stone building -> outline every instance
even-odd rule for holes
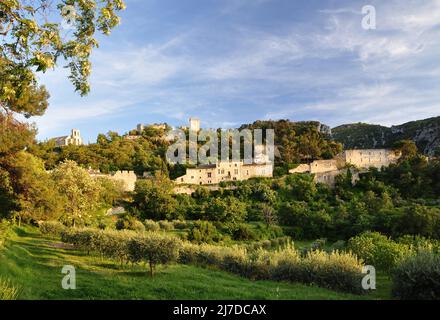
[[[288,171],[292,174],[297,173],[307,173],[314,174],[315,182],[325,184],[330,186],[334,186],[336,177],[340,174],[347,172],[347,168],[349,165],[356,166],[351,171],[353,175],[353,182],[359,179],[359,173],[367,170],[372,167],[380,169],[380,168],[389,166],[391,164],[397,162],[401,154],[393,150],[383,149],[360,149],[358,150],[347,150],[333,159],[329,160],[318,160],[308,164],[301,164],[295,168]]]
[[[341,156],[342,160],[349,164],[353,165],[359,168],[366,169],[373,167],[379,169],[384,166],[386,167],[393,163],[397,162],[401,155],[398,151],[387,149],[360,149],[356,150],[347,150],[343,152]]]
[[[215,164],[206,165],[202,165],[195,168],[188,168],[185,175],[175,179],[175,182],[179,184],[191,184],[204,185],[217,184],[221,182],[238,181],[248,180],[253,177],[273,177],[273,163],[259,164],[246,164],[242,161],[220,161]]]
[[[70,135],[68,136],[64,136],[58,137],[51,139],[55,141],[56,146],[60,147],[70,145],[82,145],[83,143],[82,136],[81,138],[80,131],[77,129],[72,129]]]
[[[135,186],[137,179],[137,177],[134,171],[117,171],[113,173],[109,174],[104,174],[99,171],[89,169],[89,173],[91,177],[95,177],[96,178],[101,177],[116,181],[120,181],[122,182],[123,190],[127,192],[131,192],[135,190]]]

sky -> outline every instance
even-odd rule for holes
[[[31,118],[39,128],[38,140],[69,134],[71,128],[78,128],[86,142],[94,142],[98,133],[105,133],[111,130],[123,133],[136,127],[138,123],[167,123],[173,126],[186,125],[189,117],[199,117],[204,128],[228,128],[255,121],[271,119],[318,120],[332,127],[346,123],[361,122],[391,125],[440,115],[440,0],[389,0],[385,1],[303,0],[126,0],[127,9],[121,14],[122,22],[109,37],[99,36],[100,47],[94,51],[92,58],[91,94],[80,98],[67,78],[69,72],[61,66],[40,76],[41,83],[45,84],[51,95],[49,108],[44,116]],[[376,10],[376,29],[362,29],[362,7],[371,4]]]

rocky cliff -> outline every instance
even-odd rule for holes
[[[386,148],[391,147],[397,141],[405,139],[414,141],[418,147],[420,151],[429,156],[432,156],[440,146],[440,117],[435,117],[427,119],[409,122],[404,124],[390,127],[361,123],[341,125],[332,129],[332,138],[337,141],[343,144],[345,149],[356,148]]]

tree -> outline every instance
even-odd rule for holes
[[[261,208],[262,216],[267,228],[277,223],[277,218],[275,214],[274,209],[270,206],[266,204],[263,204]]]
[[[44,88],[37,86],[37,79],[33,70],[44,72],[53,67],[62,60],[66,63],[66,67],[70,68],[70,79],[74,85],[76,90],[83,95],[88,93],[90,88],[87,80],[91,71],[90,56],[93,49],[99,45],[95,37],[96,30],[107,35],[114,27],[118,25],[120,20],[116,13],[126,7],[122,0],[108,0],[104,1],[88,0],[63,0],[56,5],[51,1],[40,0],[29,2],[13,0],[5,0],[0,3],[0,31],[3,36],[3,43],[0,47],[1,56],[4,61],[0,63],[6,65],[6,79],[16,79],[28,89],[23,92],[15,91],[17,83],[13,86],[6,86],[4,93],[10,92],[11,96],[26,97],[37,97],[46,94]],[[63,18],[63,24],[55,23],[57,19],[53,12],[55,12]],[[17,112],[38,111],[37,105],[33,104],[31,110],[20,110]],[[44,102],[40,111],[44,112]]]
[[[59,191],[65,200],[64,211],[64,217],[65,222],[75,227],[78,222],[84,223],[87,219],[91,217],[92,212],[99,206],[100,187],[99,182],[91,177],[86,170],[78,166],[74,161],[68,160],[60,164],[52,173],[52,177],[54,180]]]
[[[238,199],[230,196],[223,199],[221,198],[212,198],[207,202],[203,204],[202,209],[202,214],[205,219],[212,221],[216,221],[221,223],[227,232],[231,234],[238,229],[239,224],[245,220],[247,212],[246,211],[246,205]]]
[[[33,220],[35,221],[52,219],[57,217],[62,202],[53,181],[45,170],[43,162],[39,159],[26,152],[23,151],[11,156],[1,159],[0,164],[3,178],[0,184],[0,194],[3,194],[3,198],[2,207],[6,205],[7,211],[13,212],[20,225],[22,220],[29,221]]]
[[[414,141],[408,140],[400,140],[394,144],[394,148],[400,151],[401,153],[401,160],[408,160],[412,159],[416,157],[418,153],[418,149],[417,146]]]
[[[134,202],[135,207],[139,210],[143,219],[152,219],[156,220],[171,219],[175,218],[177,205],[177,201],[173,196],[173,182],[166,177],[160,174],[156,174],[155,178],[142,180],[137,181],[135,189]]]

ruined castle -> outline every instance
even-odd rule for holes
[[[380,169],[398,161],[401,155],[400,152],[387,149],[359,149],[357,150],[346,150],[341,154],[330,160],[317,160],[309,164],[301,164],[295,168],[288,171],[292,174],[297,173],[307,173],[314,174],[315,182],[326,184],[330,186],[334,186],[336,176],[347,171],[347,167],[352,166],[354,167],[353,174],[353,182],[358,179],[359,173],[367,171],[370,168],[375,168]]]

